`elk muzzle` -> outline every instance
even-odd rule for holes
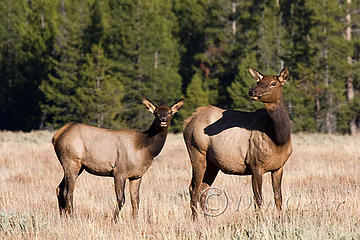
[[[249,95],[252,100],[255,101],[259,100],[260,96],[258,94],[258,90],[257,92],[256,88],[250,88],[249,91]]]
[[[166,116],[159,116],[160,126],[163,127],[167,127],[168,125],[168,120]]]

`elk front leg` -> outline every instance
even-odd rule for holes
[[[134,179],[129,181],[129,186],[131,201],[133,212],[133,218],[136,218],[138,214],[139,204],[139,191],[141,183],[141,178],[137,178],[139,179]]]
[[[283,168],[281,166],[281,168],[275,171],[271,172],[272,182],[274,197],[275,202],[277,210],[280,211],[281,211],[282,207],[282,198],[281,185],[283,172]]]
[[[126,179],[125,178],[121,176],[116,176],[118,177],[114,177],[115,189],[117,199],[118,207],[116,208],[114,216],[115,220],[116,220],[119,214],[119,213],[123,206],[125,202],[125,196],[124,191]]]
[[[254,195],[255,205],[255,209],[259,210],[261,208],[262,204],[262,182],[263,172],[260,170],[256,169],[253,171],[252,180],[252,186]]]
[[[203,192],[207,189],[210,188],[214,181],[218,173],[219,169],[209,163],[207,163],[207,165],[203,180],[200,189],[200,194],[202,194],[200,197],[200,205],[203,211],[207,211],[207,207],[205,203],[205,201],[207,197],[207,192]]]

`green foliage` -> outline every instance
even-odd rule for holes
[[[114,69],[114,65],[111,60],[107,59],[104,55],[104,52],[101,46],[97,45],[93,45],[90,53],[85,56],[85,62],[79,72],[80,77],[79,84],[75,94],[75,105],[78,113],[81,117],[81,122],[91,125],[94,125],[99,127],[116,128],[121,127],[120,123],[117,119],[121,111],[121,100],[123,93],[123,87],[121,83],[120,78]]]
[[[345,104],[340,106],[337,112],[337,119],[336,117],[337,123],[337,131],[342,134],[344,134],[349,133],[350,129],[349,128],[349,124],[348,124],[353,118],[357,118],[359,117],[360,107],[360,97],[356,96],[353,100],[348,103],[350,104]]]
[[[205,106],[209,104],[209,90],[205,85],[202,78],[199,74],[195,74],[192,79],[190,83],[188,85],[186,92],[185,103],[183,107],[179,113],[178,112],[179,118],[174,121],[176,123],[180,120],[180,123],[176,124],[175,124],[174,130],[177,132],[182,130],[182,125],[180,125],[183,121],[184,120],[192,114],[198,107]]]
[[[232,105],[230,106],[234,109],[253,111],[258,108],[262,106],[262,104],[257,102],[252,102],[249,97],[248,93],[249,89],[255,86],[256,82],[250,74],[248,70],[249,67],[258,68],[258,64],[257,63],[254,54],[252,55],[248,55],[242,62],[239,66],[238,73],[231,85],[228,89],[229,94],[232,100]]]
[[[41,83],[40,88],[44,95],[45,99],[44,103],[41,105],[43,113],[47,115],[46,122],[47,125],[57,128],[70,121],[81,121],[81,116],[76,107],[76,89],[79,85],[79,74],[80,64],[83,60],[82,54],[83,44],[81,40],[86,26],[86,14],[81,11],[84,3],[78,2],[69,3],[61,0],[58,14],[59,20],[59,25],[55,37],[54,54],[51,59],[52,67],[47,79]],[[76,24],[80,22],[81,24]]]
[[[314,112],[315,104],[314,100],[304,89],[301,85],[301,82],[293,79],[295,78],[291,78],[284,86],[284,99],[285,103],[289,112],[290,117],[292,121],[292,130],[296,132],[303,132],[301,131],[310,132],[316,132],[317,128],[315,116]]]
[[[255,85],[247,69],[250,65],[265,74],[276,74],[285,66],[290,67],[291,79],[284,87],[285,103],[289,111],[294,131],[311,131],[348,133],[350,120],[355,120],[360,126],[360,116],[357,103],[360,87],[360,36],[357,30],[360,26],[360,0],[352,0],[352,5],[334,0],[321,1],[309,0],[230,1],[222,0],[125,0],[121,1],[79,0],[12,0],[0,1],[0,77],[2,84],[0,91],[0,129],[27,130],[46,127],[57,128],[70,121],[78,121],[94,125],[115,128],[125,127],[143,129],[148,127],[153,117],[141,104],[141,98],[147,97],[157,104],[171,105],[184,95],[186,101],[183,109],[176,115],[171,131],[181,131],[183,120],[198,106],[212,104],[222,107],[252,111],[264,105],[248,100],[248,90]],[[352,76],[356,99],[349,101],[347,97],[347,76]],[[347,13],[351,13],[352,40],[348,41],[344,37]]]
[[[2,83],[2,87],[0,91],[0,128],[4,129],[19,130],[30,130],[33,128],[38,128],[40,124],[40,115],[39,101],[41,94],[38,88],[41,81],[46,78],[49,68],[49,54],[51,50],[52,34],[53,29],[52,20],[52,9],[53,5],[51,2],[43,3],[39,0],[29,1],[22,0],[20,1],[0,1],[0,78]],[[47,19],[46,23],[44,19]]]
[[[345,101],[343,92],[345,88],[346,76],[345,72],[348,72],[347,58],[351,53],[348,43],[344,39],[342,33],[345,28],[345,23],[340,21],[346,14],[343,8],[339,8],[338,1],[330,0],[323,3],[309,1],[306,5],[311,12],[310,18],[312,22],[313,26],[310,32],[310,37],[315,40],[308,44],[313,51],[312,63],[317,68],[316,75],[312,86],[318,89],[318,93],[315,97],[315,101],[319,102],[316,110],[316,114],[318,119],[318,129],[323,132],[336,132],[336,122],[335,115],[338,106],[342,105]]]
[[[140,104],[141,98],[146,97],[150,99],[157,104],[172,104],[181,97],[181,78],[178,72],[180,60],[179,50],[179,46],[176,40],[173,36],[173,30],[176,26],[175,17],[171,10],[172,6],[170,1],[153,0],[151,1],[135,1],[111,2],[109,3],[111,14],[109,35],[106,41],[108,54],[111,58],[119,64],[119,70],[125,78],[123,82],[125,90],[123,110],[121,115],[121,119],[126,122],[128,127],[143,129],[148,127],[153,117],[145,111],[144,107]]]
[[[105,32],[102,16],[102,11],[99,0],[95,0],[91,6],[90,7],[90,23],[88,27],[84,30],[84,51],[86,52],[90,52],[93,44],[99,44],[102,40],[104,36],[104,30]]]

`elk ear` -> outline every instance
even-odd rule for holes
[[[144,99],[143,97],[142,102],[151,113],[154,113],[155,109],[157,108],[156,105],[155,105],[149,100],[145,98]]]
[[[182,109],[183,103],[184,105],[184,100],[182,99],[178,101],[170,107],[171,110],[173,114],[177,112],[181,107]]]
[[[284,67],[286,68],[282,69],[278,77],[280,82],[281,82],[282,85],[284,85],[284,84],[288,79],[290,74],[289,71],[288,67]]]
[[[258,71],[255,69],[251,67],[248,68],[250,69],[248,69],[250,73],[256,81],[257,82],[258,82],[263,79],[264,75],[263,75]]]

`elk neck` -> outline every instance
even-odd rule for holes
[[[159,121],[156,117],[153,122],[149,129],[143,132],[145,135],[142,146],[147,148],[150,154],[154,157],[155,157],[159,154],[163,147],[164,146],[168,131],[168,127],[161,127]]]
[[[276,145],[283,145],[289,141],[291,133],[291,125],[289,116],[283,101],[283,95],[282,93],[280,97],[276,102],[272,103],[265,103],[265,107],[268,113],[269,119],[267,122],[267,126],[266,129],[267,133],[272,140],[273,140]]]

